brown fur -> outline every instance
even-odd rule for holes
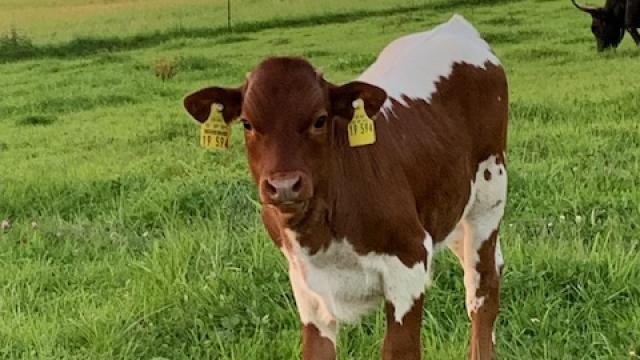
[[[387,330],[382,349],[383,360],[394,360],[398,359],[407,360],[420,360],[422,350],[420,344],[422,312],[423,310],[424,296],[416,300],[412,308],[405,316],[402,325],[394,320],[394,306],[387,302],[385,305],[385,310],[387,322]]]
[[[309,324],[307,325],[303,325],[302,336],[302,352],[304,360],[331,360],[336,359],[336,353],[334,345],[331,341],[321,336],[319,331],[316,326]]]

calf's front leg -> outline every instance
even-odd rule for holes
[[[302,360],[332,360],[336,359],[336,348],[334,343],[328,338],[322,335],[317,327],[313,324],[310,323],[303,326],[302,333]]]
[[[302,325],[302,360],[336,360],[336,353],[337,322],[323,304],[314,293],[309,290],[300,271],[294,266],[295,261],[290,264],[290,279]]]
[[[336,320],[323,303],[314,292],[309,289],[304,277],[304,271],[299,263],[296,255],[291,250],[285,250],[289,263],[289,276],[301,321],[303,326],[302,331],[302,360],[336,360],[336,342],[338,326]]]
[[[431,237],[427,232],[425,237],[420,237],[412,244],[420,244],[419,246],[413,245],[399,252],[401,255],[387,260],[387,269],[383,275],[384,289],[386,302],[385,307],[387,327],[382,352],[382,360],[421,360],[421,328],[425,288],[431,284],[431,262],[433,254],[433,242]]]
[[[409,312],[403,317],[401,322],[397,321],[395,317],[395,306],[387,301],[385,307],[387,323],[387,328],[382,352],[384,360],[419,360],[421,357],[421,328],[423,304],[423,296],[421,295],[414,303]]]

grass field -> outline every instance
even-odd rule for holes
[[[509,143],[510,197],[502,235],[506,263],[497,350],[501,359],[639,359],[640,344],[640,52],[628,37],[617,51],[598,54],[588,27],[591,20],[566,1],[504,0],[367,1],[249,0],[234,4],[234,33],[226,33],[226,1],[107,0],[4,0],[0,7],[0,220],[9,218],[13,228],[0,232],[0,359],[296,359],[299,349],[298,320],[283,257],[268,238],[259,220],[259,203],[245,163],[240,128],[234,128],[233,145],[229,152],[205,152],[197,147],[197,127],[181,109],[181,96],[204,85],[236,85],[262,57],[277,54],[305,55],[334,82],[348,81],[364,69],[390,39],[444,22],[456,11],[477,25],[505,65],[510,79],[511,113]],[[467,352],[468,329],[461,270],[452,254],[439,254],[434,284],[428,294],[423,331],[424,356],[430,359],[462,359]],[[377,359],[384,325],[381,311],[340,331],[340,359]],[[156,62],[173,63],[176,75],[164,82],[153,73]]]

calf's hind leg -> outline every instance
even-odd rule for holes
[[[497,229],[493,232],[483,241],[477,241],[472,234],[469,226],[466,222],[460,225],[459,236],[450,245],[451,250],[455,253],[464,268],[467,312],[472,324],[472,335],[470,343],[470,359],[494,359],[494,349],[495,343],[494,322],[498,314],[499,306],[499,298],[500,278],[502,270],[503,261]],[[477,249],[478,242],[482,243]]]
[[[480,164],[474,185],[475,189],[475,196],[469,212],[462,222],[463,234],[459,241],[463,243],[452,244],[452,248],[460,258],[464,268],[464,281],[467,294],[466,298],[468,314],[471,321],[470,360],[489,360],[495,358],[494,347],[495,340],[494,325],[499,311],[500,295],[500,280],[503,263],[498,234],[500,222],[503,215],[506,198],[507,177],[504,165],[498,158],[493,156]]]
[[[500,262],[501,256],[499,247],[498,230],[496,229],[482,244],[475,254],[477,261],[475,265],[469,264],[474,261],[465,262],[465,277],[467,277],[466,272],[471,272],[472,285],[467,285],[467,308],[471,323],[470,359],[479,360],[489,360],[495,357],[494,351],[495,339],[494,324],[499,311],[500,295],[500,275],[502,266]]]

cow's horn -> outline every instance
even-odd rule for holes
[[[593,13],[597,11],[598,9],[597,7],[580,5],[580,4],[577,3],[576,0],[572,0],[572,2],[576,8],[588,13]]]

